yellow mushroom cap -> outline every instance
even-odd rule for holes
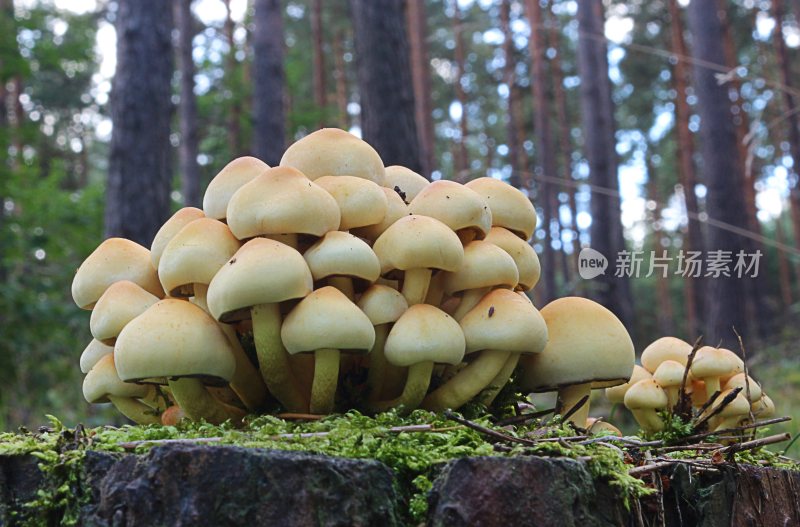
[[[386,187],[393,190],[398,190],[404,194],[406,203],[410,203],[420,191],[429,185],[430,183],[426,178],[408,168],[398,165],[393,165],[385,168],[386,179],[384,185]]]
[[[98,361],[105,355],[113,353],[114,348],[93,338],[84,350],[80,358],[80,369],[83,374],[87,374]]]
[[[541,273],[541,268],[539,258],[531,245],[517,236],[507,229],[500,227],[492,227],[484,241],[491,243],[501,248],[511,256],[517,266],[519,277],[517,290],[529,291],[538,283]]]
[[[233,160],[224,167],[210,182],[206,190],[203,200],[203,209],[206,216],[219,220],[224,220],[227,216],[227,211],[229,200],[238,189],[268,169],[269,165],[254,157],[244,156]]]
[[[668,359],[661,363],[653,374],[653,379],[660,384],[664,388],[680,386],[683,380],[685,369],[685,365],[673,360]]]
[[[750,398],[750,402],[754,403],[761,399],[762,393],[761,386],[751,377],[747,376],[742,372],[731,377],[721,386],[722,390],[730,390],[741,387],[742,389],[741,393],[746,395],[748,388],[749,383]]]
[[[491,208],[492,216],[492,225],[506,228],[522,239],[527,240],[531,238],[535,230],[537,222],[537,217],[535,209],[529,198],[519,190],[504,182],[491,177],[480,177],[469,182],[465,185],[483,197]]]
[[[83,393],[86,401],[93,404],[109,402],[108,396],[140,398],[145,397],[151,387],[124,382],[118,377],[113,354],[107,354],[99,359],[87,374],[83,382]]]
[[[617,404],[623,403],[625,394],[630,387],[637,382],[644,379],[652,379],[652,374],[642,367],[638,365],[634,365],[633,371],[631,377],[626,383],[616,386],[606,388],[605,391],[606,398],[612,403]]]
[[[591,434],[596,435],[605,432],[617,437],[622,437],[623,435],[619,429],[610,423],[593,417],[587,418],[585,429]]]
[[[366,242],[346,232],[336,231],[331,231],[321,238],[304,253],[304,257],[315,281],[334,276],[346,276],[363,280],[372,283],[380,277],[380,264],[378,258]]]
[[[761,419],[766,419],[772,417],[777,412],[773,401],[766,393],[762,393],[762,397],[756,402],[751,405],[751,409],[755,416]]]
[[[298,303],[286,317],[281,329],[281,338],[289,354],[314,351],[326,348],[366,353],[373,347],[375,339],[375,333],[373,325],[369,318],[339,290],[333,287],[326,286],[311,293]]]
[[[280,161],[280,166],[297,168],[312,180],[325,176],[352,176],[370,180],[379,185],[383,185],[385,181],[385,171],[382,159],[368,143],[348,132],[335,128],[323,128],[308,135],[289,146]]]
[[[78,269],[72,283],[72,295],[75,302],[81,309],[91,309],[100,297],[111,284],[124,280],[130,280],[157,297],[162,298],[164,294],[155,269],[152,265],[149,250],[134,242],[123,238],[109,238],[101,243],[84,261]]]
[[[386,213],[382,221],[377,224],[351,229],[352,234],[374,242],[386,229],[399,219],[408,215],[408,206],[394,190],[382,187],[383,193],[387,200],[387,206]]]
[[[228,205],[227,220],[232,233],[241,240],[258,236],[294,233],[321,236],[330,231],[338,229],[341,217],[337,201],[326,191],[311,181],[296,169],[284,167],[266,169],[262,174],[243,186],[231,197]]]
[[[658,339],[646,347],[642,354],[641,358],[642,366],[650,372],[653,373],[663,361],[668,360],[676,361],[685,366],[688,360],[688,357],[692,350],[692,346],[683,340],[674,337],[666,336]]]
[[[396,269],[402,270],[422,268],[438,269],[448,271],[457,271],[463,263],[464,250],[458,237],[451,229],[441,222],[433,218],[425,216],[410,215],[400,219],[393,224],[375,241],[373,248],[381,264],[381,275]]]
[[[444,290],[449,295],[471,289],[490,287],[506,287],[512,289],[517,286],[519,277],[517,267],[512,257],[506,252],[494,244],[485,241],[474,240],[464,246],[464,257],[461,267],[453,272],[449,272],[444,275]]]
[[[388,362],[398,366],[408,366],[425,361],[455,365],[461,362],[464,356],[466,344],[463,332],[459,324],[449,315],[434,306],[423,304],[417,304],[412,306],[399,318],[390,331],[385,344],[384,353]]]
[[[173,236],[163,251],[158,270],[159,277],[164,288],[172,296],[190,296],[194,294],[193,287],[195,283],[208,285],[221,267],[225,265],[235,252],[240,248],[241,244],[231,232],[226,224],[211,218],[201,218],[190,223]]]
[[[241,316],[240,310],[246,310],[256,305],[276,303],[291,299],[302,298],[312,291],[313,285],[312,275],[302,255],[294,249],[280,242],[263,238],[255,238],[245,243],[218,272],[211,281],[207,294],[207,304],[212,315],[221,322],[233,322]],[[248,312],[243,318],[249,318]]]
[[[668,404],[668,396],[661,386],[654,379],[643,379],[632,385],[625,394],[624,401],[625,406],[631,410],[652,410],[666,408]]]
[[[709,346],[704,346],[698,350],[693,360],[691,367],[691,372],[694,378],[702,380],[711,377],[720,377],[724,376],[729,377],[741,372],[739,364],[735,359],[739,358],[731,352],[722,348],[716,348]]]
[[[125,326],[116,341],[114,354],[118,373],[122,380],[134,382],[156,378],[198,377],[214,383],[229,382],[235,370],[235,360],[227,338],[215,320],[199,307],[187,301],[175,299],[164,299],[155,304]]]
[[[463,317],[460,322],[466,341],[466,354],[484,350],[497,350],[528,354],[540,353],[544,348],[548,339],[548,331],[544,319],[535,307],[515,293],[506,289],[496,289],[483,297],[478,304]]]
[[[411,214],[433,217],[457,232],[463,231],[472,233],[477,240],[485,238],[492,226],[492,213],[484,198],[470,188],[453,181],[438,180],[423,188],[410,204],[408,209]]]
[[[744,390],[743,390],[737,394],[735,398],[722,409],[717,415],[721,417],[732,417],[749,415],[751,408],[751,403],[749,402],[744,394]],[[723,390],[712,405],[710,411],[712,411],[720,407],[724,399],[730,394],[732,390]]]
[[[388,200],[383,188],[371,181],[361,178],[350,176],[322,176],[314,182],[328,192],[336,201],[339,207],[341,214],[339,229],[343,231],[365,226],[378,224],[382,222],[388,209]]]
[[[549,340],[544,350],[538,354],[522,357],[523,371],[522,386],[533,391],[551,391],[567,385],[593,383],[594,389],[622,384],[631,378],[634,364],[634,347],[626,328],[613,313],[596,302],[581,297],[566,297],[552,301],[539,311],[547,324]]]
[[[192,207],[184,207],[179,210],[168,219],[157,232],[151,245],[150,253],[152,263],[154,268],[158,269],[160,259],[164,249],[169,241],[185,226],[195,220],[205,217],[202,210]]]
[[[368,317],[374,326],[394,322],[409,308],[408,304],[405,298],[401,293],[394,289],[385,285],[373,284],[360,296],[357,305]]]
[[[154,304],[159,301],[159,298],[151,294],[132,282],[126,280],[112,284],[99,299],[91,313],[90,322],[90,330],[95,339],[107,345],[112,345],[121,331],[128,323]]]

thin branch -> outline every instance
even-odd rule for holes
[[[710,436],[734,432],[757,428],[788,421],[789,421],[793,418],[786,416],[743,425],[737,427],[724,429],[716,431],[711,431],[688,436],[681,439],[681,443],[695,441]]]
[[[512,442],[523,444],[530,446],[536,446],[539,442],[531,440],[512,436],[501,433],[469,420],[463,418],[450,411],[445,411],[444,416],[450,419],[490,437],[503,441]]]
[[[791,440],[791,435],[788,433],[782,433],[750,441],[735,444],[721,448],[715,452],[723,454],[731,454],[745,450],[755,449],[760,447],[785,441]]]

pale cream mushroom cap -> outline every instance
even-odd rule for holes
[[[243,240],[257,236],[286,234],[291,233],[321,236],[330,231],[338,229],[341,217],[339,207],[335,199],[326,191],[311,181],[296,169],[284,167],[266,169],[262,174],[243,186],[229,199],[227,222],[232,232],[238,239]]]
[[[547,324],[549,340],[544,350],[538,354],[522,357],[521,361],[523,365],[522,386],[535,392],[550,391],[569,385],[592,383],[594,389],[623,384],[631,378],[634,364],[634,347],[626,328],[613,313],[596,302],[580,297],[566,297],[552,301],[539,311]]]
[[[255,157],[245,156],[233,160],[229,163],[210,181],[203,198],[203,209],[206,216],[219,220],[224,220],[227,216],[227,211],[229,200],[238,189],[271,167]]]
[[[281,338],[289,354],[315,351],[321,349],[336,349],[367,354],[374,344],[375,334],[373,325],[368,316],[335,287],[326,286],[311,293],[298,303],[286,317],[281,329]]]
[[[398,366],[408,366],[425,361],[455,365],[461,362],[464,356],[466,344],[463,332],[459,324],[449,315],[434,306],[423,304],[417,304],[410,307],[397,321],[391,329],[384,348],[384,354],[389,362]]]
[[[473,190],[483,197],[490,206],[492,214],[492,225],[506,228],[517,236],[526,241],[531,238],[535,230],[537,222],[537,217],[535,209],[529,198],[519,190],[504,182],[491,177],[481,177],[468,182],[466,186]]]
[[[367,243],[349,233],[340,231],[331,231],[324,236],[308,249],[303,255],[315,281],[334,276],[346,276],[363,280],[371,283],[376,281],[380,275],[380,264],[377,256]]]
[[[164,249],[169,241],[185,226],[195,220],[205,217],[203,211],[197,208],[191,207],[184,207],[179,210],[168,219],[157,232],[152,242],[150,251],[151,259],[154,268],[158,269],[160,259]]]
[[[604,431],[616,437],[622,437],[623,435],[619,429],[610,423],[593,417],[589,417],[586,422],[585,429],[591,434],[597,435]]]
[[[653,379],[665,388],[672,387],[679,387],[682,383],[685,370],[685,365],[671,359],[667,359],[661,363],[653,374]]]
[[[350,176],[324,176],[313,181],[328,192],[336,201],[340,209],[341,215],[339,230],[345,231],[355,228],[378,224],[385,218],[388,207],[388,200],[382,187],[371,181],[362,178]]]
[[[83,374],[87,374],[98,361],[105,355],[113,353],[114,348],[103,343],[93,338],[82,353],[80,359],[80,369]]]
[[[456,232],[470,232],[478,239],[483,239],[490,231],[492,224],[492,215],[491,210],[483,197],[471,189],[454,181],[438,180],[423,188],[410,204],[408,209],[411,214],[433,217],[442,222]]]
[[[207,294],[207,304],[212,315],[221,322],[232,322],[240,318],[249,318],[249,313],[240,313],[256,305],[276,303],[291,299],[302,298],[312,291],[313,285],[312,275],[302,255],[294,249],[280,242],[263,238],[256,238],[246,242],[219,271],[211,281]]]
[[[352,229],[351,232],[355,235],[371,241],[375,240],[390,226],[399,219],[408,215],[408,206],[394,190],[382,187],[383,193],[387,200],[387,206],[386,213],[382,221],[376,224]]]
[[[737,394],[735,398],[722,409],[717,415],[723,418],[749,415],[751,408],[751,404],[747,399],[744,393],[744,390],[743,390]],[[721,406],[724,400],[733,390],[723,390],[711,406],[709,412],[715,410]]]
[[[762,393],[762,397],[756,402],[751,405],[751,410],[758,419],[766,419],[772,417],[777,412],[773,401],[766,393]]]
[[[457,271],[463,263],[464,250],[458,237],[451,229],[441,222],[433,218],[425,216],[410,215],[400,219],[393,224],[375,241],[373,248],[381,264],[381,275],[396,269],[403,270],[422,268],[438,269],[448,271]]]
[[[692,346],[683,340],[674,337],[667,336],[658,339],[646,347],[642,353],[641,358],[642,366],[652,374],[664,360],[669,360],[675,361],[685,366],[688,360],[688,357],[692,350]]]
[[[653,379],[643,379],[632,385],[627,391],[624,398],[624,405],[631,410],[654,410],[666,408],[668,404],[668,396],[662,387]]]
[[[100,297],[111,284],[123,280],[129,280],[137,284],[152,294],[160,298],[165,296],[156,272],[151,262],[150,251],[144,247],[132,241],[121,238],[109,238],[101,243],[84,261],[78,269],[72,283],[72,295],[75,302],[81,309],[91,309]]]
[[[90,322],[90,329],[94,339],[108,345],[113,345],[115,340],[121,331],[128,323],[154,304],[160,299],[132,282],[126,280],[112,284],[99,299],[91,313]]]
[[[510,231],[501,227],[492,227],[484,241],[491,243],[501,248],[511,256],[517,266],[519,277],[517,289],[525,291],[529,291],[538,283],[541,273],[541,268],[539,259],[534,249],[529,243],[515,235]]]
[[[542,316],[531,303],[527,302],[517,294],[507,289],[497,289],[487,294],[459,321],[466,340],[466,354],[484,350],[508,351],[514,353],[532,354],[539,353],[544,349],[548,339],[548,332],[546,324]]]
[[[709,346],[704,346],[698,350],[693,360],[691,367],[691,371],[693,378],[701,380],[711,377],[719,378],[724,376],[727,378],[741,372],[740,365],[741,360],[737,361],[738,357],[728,350],[721,348],[716,348]]]
[[[385,185],[385,171],[382,159],[372,146],[349,132],[335,128],[323,128],[308,135],[289,146],[280,161],[280,165],[296,168],[312,180],[325,176],[352,176],[367,179],[379,185]]]
[[[634,365],[633,371],[631,377],[626,383],[616,386],[606,388],[605,391],[606,398],[612,403],[617,404],[623,403],[625,394],[632,385],[641,380],[652,378],[652,374],[644,368],[638,365]]]
[[[361,295],[357,303],[358,307],[366,314],[374,326],[394,322],[409,308],[408,304],[405,298],[401,293],[394,289],[385,285],[373,284]]]
[[[93,404],[109,402],[108,396],[139,398],[146,396],[151,387],[124,382],[118,377],[113,354],[107,354],[99,359],[87,374],[83,382],[83,393],[86,401]]]
[[[747,376],[742,372],[731,377],[721,386],[722,390],[730,390],[741,387],[742,389],[741,394],[746,394],[749,383],[750,398],[750,402],[754,403],[760,400],[762,396],[762,390],[760,385],[751,377]]]
[[[450,295],[470,289],[475,289],[489,287],[506,287],[512,289],[517,286],[519,278],[518,269],[512,257],[502,249],[491,243],[475,239],[464,246],[464,256],[462,264],[459,269],[453,272],[447,272],[444,276],[444,291]]]
[[[420,191],[430,184],[426,178],[406,167],[398,165],[393,165],[385,168],[386,179],[384,186],[390,189],[398,190],[404,194],[406,203],[410,203]]]
[[[193,284],[209,284],[221,267],[225,265],[232,256],[240,247],[241,243],[231,232],[226,224],[211,218],[201,218],[190,223],[173,236],[163,251],[158,270],[159,277],[164,288],[172,296],[188,297],[194,295]]]
[[[195,377],[204,379],[208,382],[221,383],[230,381],[235,369],[235,360],[227,338],[215,320],[199,307],[187,301],[175,299],[164,299],[155,304],[125,326],[116,341],[114,355],[119,376],[125,381],[134,382],[157,378]]]

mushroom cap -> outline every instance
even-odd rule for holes
[[[473,240],[464,246],[464,257],[461,267],[453,272],[447,272],[444,276],[444,291],[450,295],[470,289],[490,287],[506,287],[512,289],[517,286],[519,278],[518,269],[512,257],[502,249],[491,243],[479,240]]]
[[[646,347],[642,353],[641,357],[641,361],[644,368],[653,373],[663,361],[668,360],[676,361],[685,366],[687,363],[689,355],[693,349],[692,345],[678,338],[667,336],[658,339]]]
[[[738,357],[728,350],[721,348],[716,348],[709,346],[704,346],[697,351],[691,366],[691,372],[693,377],[700,380],[712,377],[729,377],[741,372],[739,362],[737,362]]]
[[[536,308],[517,294],[507,289],[496,289],[487,294],[459,321],[465,336],[467,354],[483,350],[496,350],[527,354],[541,353],[548,341],[548,330],[543,318]]]
[[[381,275],[396,269],[403,270],[422,268],[438,269],[452,272],[458,270],[463,262],[464,250],[458,237],[451,229],[441,222],[431,217],[414,215],[409,215],[398,220],[393,224],[375,241],[373,248],[381,264]]]
[[[736,365],[732,373],[725,375],[719,379],[721,383],[727,382],[728,379],[736,374],[743,373],[745,369],[744,366],[744,361],[737,354],[730,350],[725,348],[719,348],[723,353],[728,356],[731,361]]]
[[[754,403],[761,399],[762,393],[761,386],[752,377],[746,376],[743,372],[733,376],[726,381],[721,387],[722,390],[730,390],[741,387],[743,389],[740,393],[746,396],[747,388],[747,384],[749,384],[750,396],[750,402]]]
[[[159,301],[159,298],[151,294],[132,282],[126,280],[112,284],[99,299],[91,313],[90,322],[90,330],[95,339],[107,345],[112,345],[121,331],[128,323],[154,304]]]
[[[765,419],[775,415],[776,409],[773,401],[766,393],[762,393],[762,397],[751,405],[751,410],[754,414],[756,416],[761,419]]]
[[[232,322],[242,318],[242,311],[257,305],[276,303],[304,297],[313,290],[313,281],[311,273],[302,255],[294,249],[282,243],[263,238],[255,238],[245,243],[217,273],[211,281],[207,294],[207,303],[212,316],[222,322]],[[248,318],[249,312],[243,317]]]
[[[314,182],[328,192],[336,201],[342,214],[338,230],[346,231],[354,228],[377,224],[382,222],[388,209],[388,199],[382,187],[369,180],[352,176],[322,176]]]
[[[158,273],[163,287],[172,296],[190,296],[194,295],[193,284],[209,284],[215,275],[241,246],[241,242],[234,237],[227,225],[217,220],[209,218],[201,218],[187,225],[171,239],[164,250],[158,269]]]
[[[519,277],[519,282],[516,289],[526,291],[531,290],[538,283],[541,273],[541,268],[539,259],[535,251],[531,245],[503,227],[492,227],[484,241],[489,242],[501,248],[511,256],[517,266]]]
[[[747,399],[743,389],[734,399],[721,410],[718,416],[723,417],[729,417],[749,415],[751,408],[751,403]],[[726,396],[730,394],[732,390],[723,390],[711,406],[711,411],[717,409],[722,403]]]
[[[516,188],[500,180],[490,177],[481,177],[468,182],[465,186],[473,190],[483,197],[489,205],[492,213],[492,225],[506,228],[525,241],[531,238],[535,230],[537,222],[537,217],[535,209],[529,198]]]
[[[669,359],[663,361],[661,363],[653,374],[653,379],[660,384],[664,388],[676,386],[680,386],[682,383],[684,375],[686,369],[685,364]]]
[[[449,315],[434,306],[423,304],[417,304],[412,306],[399,318],[390,331],[385,344],[384,353],[388,362],[397,366],[408,366],[425,361],[455,365],[461,362],[464,356],[466,344],[464,335],[460,325]]]
[[[162,298],[164,294],[155,269],[152,265],[149,250],[133,241],[121,238],[109,238],[101,243],[84,261],[78,269],[72,283],[72,295],[75,302],[81,309],[92,309],[99,298],[111,284],[123,280],[130,280],[157,297]]]
[[[405,298],[401,293],[394,289],[385,285],[373,284],[360,296],[357,305],[367,316],[374,326],[385,324],[397,321],[400,317],[409,307]]]
[[[385,181],[385,172],[383,161],[373,147],[353,134],[337,128],[323,128],[308,135],[289,146],[280,161],[280,166],[297,168],[312,180],[325,176],[352,176],[367,179],[379,185],[383,185]]]
[[[387,206],[386,213],[382,221],[377,224],[351,229],[352,234],[374,242],[388,227],[401,218],[408,215],[408,207],[397,192],[391,189],[381,187],[387,200]]]
[[[219,220],[224,220],[227,216],[227,210],[229,201],[235,192],[241,187],[252,180],[270,167],[262,161],[254,157],[244,156],[233,160],[229,163],[210,181],[203,198],[203,210],[206,216]]]
[[[114,348],[95,339],[92,339],[82,353],[80,359],[80,369],[83,374],[87,374],[98,361],[105,355],[113,353]]]
[[[378,279],[380,275],[380,264],[377,256],[367,243],[349,233],[340,231],[332,231],[327,233],[308,249],[303,255],[315,281],[332,276],[346,276],[365,280],[371,283]]]
[[[597,435],[602,432],[607,432],[614,436],[619,437],[623,436],[622,432],[616,427],[610,423],[593,417],[588,417],[587,419],[585,429],[591,434]]]
[[[155,304],[125,326],[116,341],[114,353],[118,374],[123,381],[136,382],[163,377],[171,378],[188,377],[200,378],[209,383],[227,383],[233,375],[235,368],[235,359],[228,340],[217,322],[199,307],[187,301],[175,299],[164,299]]]
[[[334,287],[326,286],[311,293],[298,303],[286,317],[281,329],[281,338],[289,354],[314,351],[326,348],[366,353],[373,347],[375,339],[374,327],[367,315],[362,311],[341,292]]]
[[[625,394],[630,387],[631,386],[640,380],[652,378],[652,374],[644,368],[638,365],[634,365],[633,371],[630,379],[626,383],[616,386],[606,388],[605,391],[606,398],[612,403],[616,404],[623,403]]]
[[[192,221],[205,217],[203,211],[197,208],[191,207],[184,207],[179,210],[168,219],[157,232],[152,242],[150,251],[151,259],[154,268],[158,269],[160,259],[164,249],[170,240],[185,226]]]
[[[108,396],[140,398],[146,396],[151,387],[124,382],[119,378],[115,365],[114,354],[107,354],[100,358],[87,374],[83,382],[83,393],[86,401],[93,404],[109,402]]]
[[[240,240],[266,235],[274,235],[294,233],[321,236],[330,231],[338,229],[341,217],[339,207],[335,199],[325,190],[308,179],[298,170],[288,167],[276,167],[265,170],[257,177],[243,186],[231,197],[228,205],[227,220],[232,233]]]
[[[541,353],[520,358],[523,366],[522,386],[533,391],[551,391],[563,386],[592,382],[595,389],[622,384],[631,379],[634,363],[634,346],[624,326],[613,313],[596,302],[580,297],[566,297],[552,301],[539,311],[547,324],[549,340],[545,348]]]
[[[420,191],[431,183],[426,178],[406,167],[398,165],[393,165],[385,168],[385,181],[384,186],[390,189],[398,190],[404,194],[406,203],[410,203]]]
[[[492,215],[491,210],[483,197],[471,189],[454,181],[440,180],[431,183],[419,192],[410,204],[408,209],[411,214],[436,218],[456,232],[463,231],[472,232],[477,239],[485,238],[492,226]]]
[[[625,406],[631,410],[638,410],[659,409],[666,408],[668,404],[668,396],[662,387],[653,379],[643,379],[632,385],[625,394],[624,401]]]

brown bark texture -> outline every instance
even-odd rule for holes
[[[200,206],[201,202],[200,187],[200,169],[197,159],[199,151],[197,104],[194,88],[195,65],[192,55],[194,31],[194,20],[191,10],[192,0],[179,0],[175,5],[175,12],[178,31],[178,52],[180,72],[180,103],[178,108],[179,116],[180,141],[179,152],[179,164],[182,194],[185,206]]]
[[[283,24],[282,0],[254,0],[254,30],[252,35],[254,56],[252,73],[253,81],[253,115],[254,121],[253,154],[271,166],[278,164],[285,148],[284,71],[283,61],[284,53]]]

